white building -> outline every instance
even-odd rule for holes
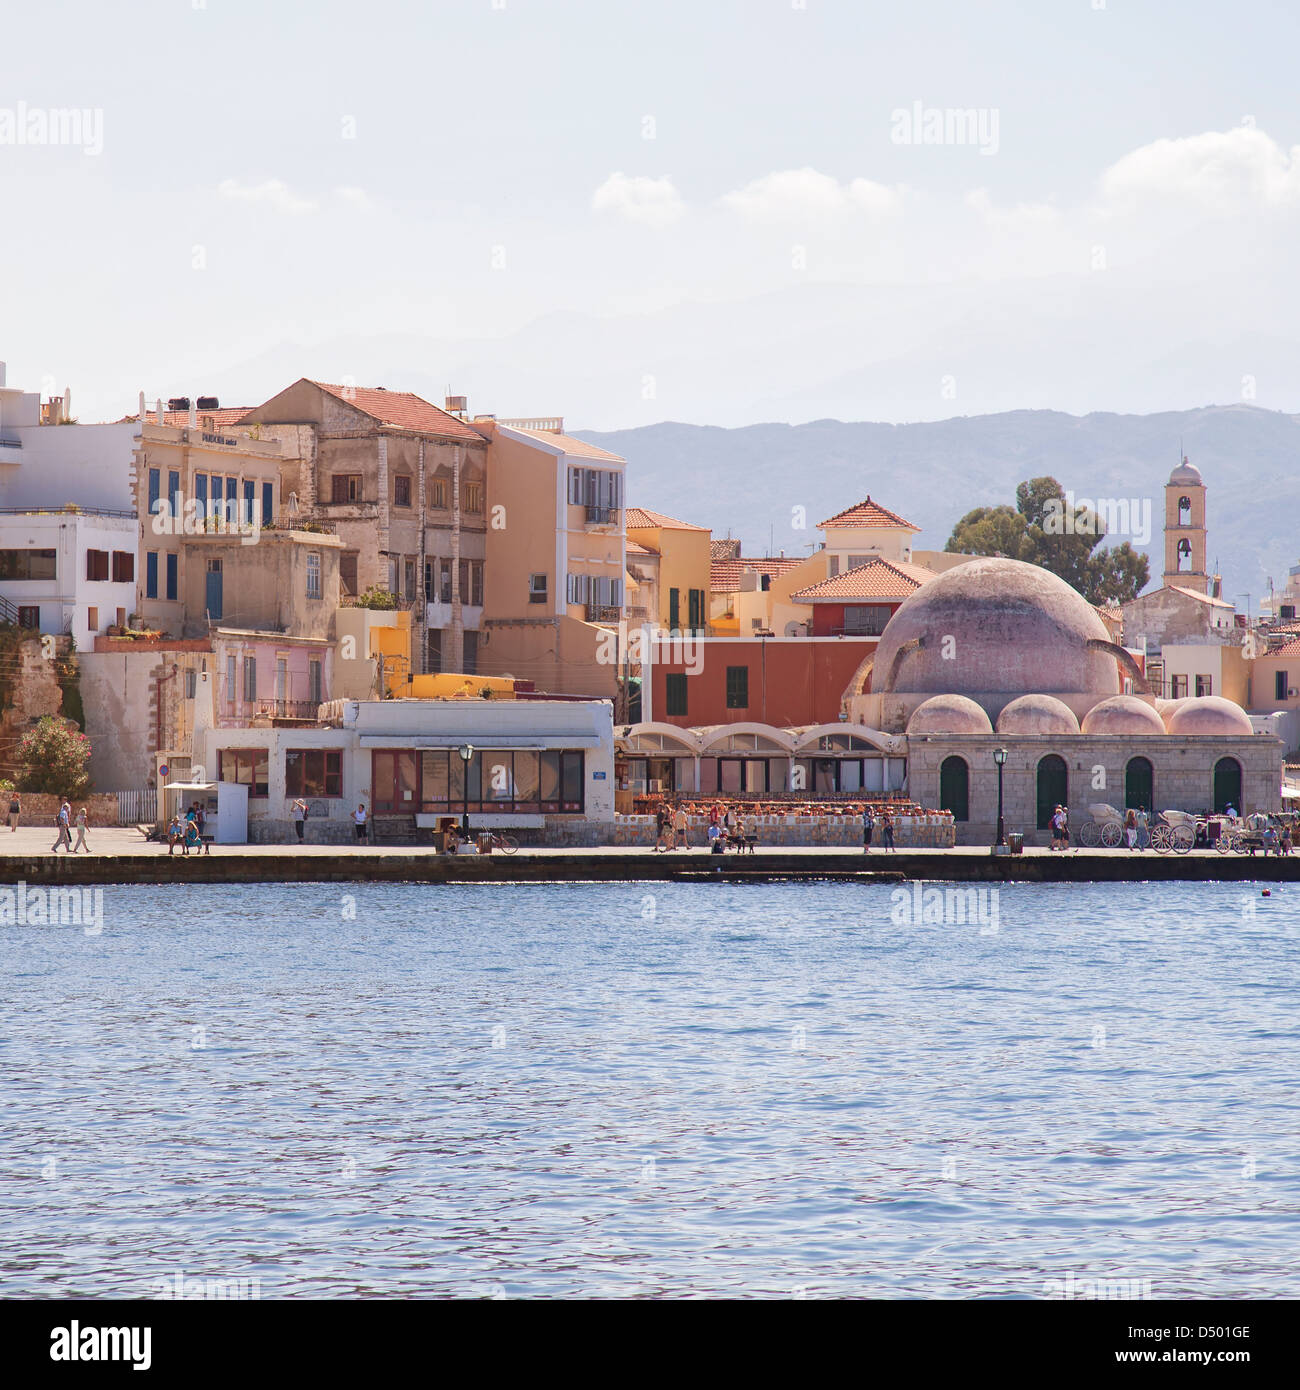
[[[83,509],[70,506],[55,510],[0,510],[0,620],[46,633],[73,635],[77,651],[93,650],[94,637],[113,625],[124,626],[135,607],[138,528],[134,513]]]
[[[249,785],[249,840],[280,843],[293,837],[291,802],[300,796],[309,803],[307,839],[339,844],[352,838],[352,814],[361,802],[373,818],[403,818],[411,829],[432,830],[441,816],[467,816],[471,829],[504,828],[530,844],[589,845],[612,842],[614,819],[614,743],[611,702],[598,700],[479,699],[334,701],[330,725],[222,729],[196,725],[193,777]]]

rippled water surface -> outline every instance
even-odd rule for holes
[[[1150,1296],[1300,1296],[1300,1017],[1300,888],[1223,885],[1004,886],[996,928],[905,924],[887,886],[710,885],[340,886],[108,888],[102,936],[72,928],[0,927],[6,972],[0,1051],[0,1294],[147,1296],[165,1279],[257,1279],[261,1297],[348,1295],[1042,1296],[1058,1278],[1148,1280]]]

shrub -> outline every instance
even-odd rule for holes
[[[84,797],[90,788],[91,780],[87,766],[91,751],[90,742],[86,735],[49,716],[45,716],[20,739],[18,750],[19,773],[17,785],[20,791],[52,794],[72,799]]]

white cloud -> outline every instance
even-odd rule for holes
[[[338,186],[333,191],[336,197],[364,211],[368,211],[374,208],[374,202],[364,190],[353,186]]]
[[[593,194],[591,206],[595,211],[613,213],[629,221],[657,228],[665,227],[680,219],[685,210],[685,204],[668,177],[627,176],[615,171]]]
[[[1249,208],[1290,205],[1300,201],[1300,146],[1288,151],[1261,130],[1245,125],[1222,132],[1212,131],[1190,137],[1158,140],[1128,153],[1103,173],[1100,184],[1102,196],[1109,204],[1122,206],[1150,200],[1186,199],[1228,214]]]
[[[780,221],[834,216],[849,210],[858,210],[877,217],[893,215],[901,209],[903,192],[901,187],[891,188],[863,178],[857,178],[845,184],[810,167],[794,170],[778,171],[761,177],[721,198],[722,205],[748,219],[756,221]]]
[[[996,231],[1007,233],[1044,231],[1053,229],[1061,223],[1060,209],[1046,203],[1021,203],[1005,207],[995,204],[987,190],[980,188],[967,193],[965,200],[966,206],[978,214],[987,226]]]
[[[222,181],[217,190],[223,198],[264,204],[286,214],[297,215],[315,211],[318,204],[294,193],[283,181],[276,179],[266,180],[259,184],[241,185],[237,180],[228,178]]]

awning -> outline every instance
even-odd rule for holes
[[[570,749],[595,749],[601,746],[599,738],[592,735],[560,734],[545,742],[538,741],[539,736],[535,734],[528,737],[492,736],[475,737],[467,734],[452,736],[429,735],[425,736],[365,734],[359,737],[360,747],[402,751],[442,749],[453,750],[465,744],[471,745],[475,750],[526,751],[560,751]]]

